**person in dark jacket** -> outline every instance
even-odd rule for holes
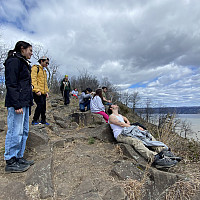
[[[27,170],[35,161],[28,161],[23,158],[26,145],[26,141],[28,137],[29,127],[29,110],[33,103],[32,91],[31,80],[31,67],[28,60],[32,55],[32,47],[29,43],[22,41],[18,41],[15,46],[14,50],[10,50],[8,53],[8,56],[4,64],[5,66],[5,81],[7,92],[6,94],[5,105],[8,111],[7,122],[8,129],[7,131],[5,143],[5,152],[4,157],[6,162],[5,172],[23,172]]]
[[[62,88],[62,93],[64,97],[64,105],[68,105],[70,102],[69,96],[70,96],[71,89],[70,82],[68,78],[68,75],[65,75],[65,78],[61,81],[61,85],[60,88]]]

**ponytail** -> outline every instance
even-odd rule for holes
[[[13,53],[17,52],[20,53],[21,53],[22,46],[24,49],[28,49],[27,48],[32,46],[32,45],[24,41],[18,41],[16,44],[14,49],[13,50],[9,50],[7,57],[7,59],[13,55]]]

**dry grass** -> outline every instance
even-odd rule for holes
[[[188,181],[179,181],[177,182],[173,185],[166,191],[164,199],[167,200],[190,200],[192,196],[193,196],[198,192],[199,192],[200,181],[197,178],[196,180]]]
[[[143,182],[140,182],[136,180],[131,179],[127,179],[123,184],[124,190],[129,198],[131,200],[141,200],[143,196]]]

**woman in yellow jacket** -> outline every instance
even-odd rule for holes
[[[32,123],[32,125],[36,125],[40,123],[48,125],[50,124],[46,122],[46,114],[45,116],[46,110],[46,97],[48,97],[48,93],[49,91],[47,83],[47,74],[45,69],[49,64],[49,58],[42,56],[38,61],[40,65],[33,65],[32,67],[31,74],[33,90],[33,96],[34,100],[37,105],[34,115]],[[39,118],[41,114],[41,120],[39,123]]]

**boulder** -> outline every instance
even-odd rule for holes
[[[115,138],[114,137],[111,129],[109,124],[102,124],[104,125],[97,126],[94,128],[87,129],[89,130],[86,132],[86,136],[87,135],[90,137],[96,138],[105,142],[116,142]]]
[[[74,194],[68,199],[71,200],[77,200],[81,199],[94,200],[94,199],[97,200],[101,200],[101,199],[98,194],[98,191],[94,186],[92,182],[92,180],[88,180],[90,179],[83,181],[82,182],[79,186],[78,186],[74,192]]]
[[[183,178],[181,176],[167,172],[161,171],[150,167],[150,168],[145,169],[145,166],[142,168],[136,164],[133,163],[128,161],[121,161],[115,165],[111,171],[111,175],[121,180],[131,179],[144,182],[143,188],[145,189],[145,198],[143,199],[148,199],[150,200],[157,199],[166,189],[174,184],[174,183]]]
[[[71,122],[70,127],[74,129],[78,128],[80,126],[75,122]]]
[[[69,127],[69,126],[66,122],[59,120],[57,120],[55,121],[58,126],[60,126],[60,127],[65,129]]]
[[[29,135],[27,141],[27,147],[30,148],[34,148],[38,146],[48,144],[49,138],[46,132],[45,128],[38,127],[40,126],[38,124],[38,126],[31,129],[29,133]]]
[[[75,122],[81,126],[88,126],[92,124],[104,124],[105,122],[102,116],[101,115],[93,114],[92,113],[88,111],[89,112],[76,112],[70,115],[71,118],[73,122]]]
[[[50,157],[34,164],[28,172],[28,174],[25,181],[26,185],[27,186],[31,185],[34,186],[38,186],[38,189],[40,194],[40,198],[43,199],[51,197],[53,197],[54,191],[52,179],[52,158]]]
[[[135,151],[135,150],[131,145],[123,143],[118,143],[118,144],[120,147],[124,155],[135,160],[136,162],[140,164],[145,165],[147,164],[147,162],[140,154]]]
[[[127,199],[127,196],[124,190],[121,186],[115,186],[111,188],[110,188],[103,197],[102,199],[105,200],[122,200]]]

